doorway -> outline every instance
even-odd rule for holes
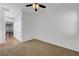
[[[13,22],[6,22],[6,23],[5,27],[6,25],[5,30],[6,28],[5,32],[5,36],[8,37],[13,37]]]
[[[14,33],[14,22],[6,22],[5,25],[5,47],[14,45],[15,44],[19,43],[19,41],[15,38]]]

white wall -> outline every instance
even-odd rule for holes
[[[39,18],[35,16],[39,16],[30,12],[23,12],[22,15],[23,16],[22,19],[22,37],[23,41],[25,41],[29,40],[36,37],[34,37],[35,31],[37,31],[37,28],[36,30],[38,23],[37,24],[38,20],[37,19]]]
[[[5,27],[4,22],[5,24],[4,19],[4,13],[2,9],[0,7],[0,44],[5,42],[5,37],[4,39],[5,35],[4,37],[5,33],[4,32],[5,30],[4,29]]]
[[[14,30],[14,37],[15,37],[20,41],[22,41],[22,29],[21,25],[22,27],[21,22],[22,21],[18,20],[14,22],[14,28],[13,26]]]
[[[22,27],[23,31],[22,32],[23,38],[24,40],[28,40],[30,38],[36,38],[40,40],[48,42],[54,44],[68,48],[72,49],[73,50],[79,51],[79,46],[78,48],[79,43],[79,39],[78,35],[79,37],[78,33],[79,33],[78,31],[79,27],[78,23],[79,17],[78,11],[79,13],[78,8],[77,6],[79,5],[73,4],[60,4],[55,7],[53,7],[51,6],[50,10],[47,6],[47,10],[46,8],[43,12],[43,10],[39,10],[37,13],[25,12],[27,13],[23,12],[23,18]]]
[[[14,34],[15,32],[14,36],[20,41],[22,41],[22,11],[20,10],[17,11],[16,21],[14,21]]]

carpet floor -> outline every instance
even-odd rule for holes
[[[79,56],[79,52],[68,49],[58,46],[51,44],[41,41],[34,39],[32,40],[30,40],[25,42],[19,43],[15,45],[9,47],[1,48],[0,49],[0,55],[3,56]]]

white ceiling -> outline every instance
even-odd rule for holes
[[[0,5],[5,5],[13,7],[21,8],[22,10],[28,12],[26,11],[31,12],[33,11],[33,8],[31,7],[26,7],[25,5],[29,4],[27,3],[3,3],[1,4],[0,2]],[[40,3],[46,6],[46,9],[50,9],[50,8],[55,6],[59,4],[52,4]],[[41,10],[45,10],[43,8],[39,8]]]
[[[56,7],[62,6],[62,7],[66,6],[70,7],[68,6],[73,7],[75,6],[75,8],[79,8],[79,3],[69,3],[71,4],[66,3],[62,4],[64,3],[40,3],[46,6],[46,9],[40,8],[39,7],[39,12],[42,11],[50,11],[52,8],[52,10]],[[7,5],[13,7],[21,8],[24,12],[33,12],[34,11],[33,8],[29,7],[25,7],[25,5],[29,4],[27,3],[0,3],[0,5]]]

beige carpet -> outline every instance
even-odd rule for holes
[[[61,47],[51,44],[44,42],[34,39],[29,41],[21,43],[20,43],[16,45],[10,46],[12,47],[0,48],[0,55],[5,56],[79,56],[79,52],[78,52],[71,50]]]

